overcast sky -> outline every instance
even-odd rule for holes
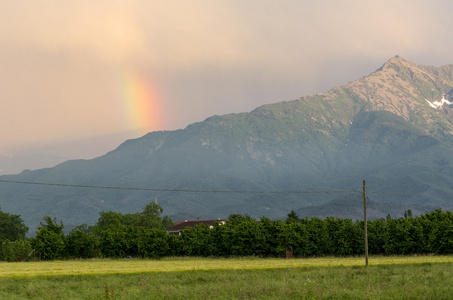
[[[292,100],[305,95],[322,92],[369,74],[397,54],[418,64],[439,66],[453,63],[453,1],[385,0],[376,1],[356,0],[329,1],[315,0],[221,0],[159,1],[137,0],[118,1],[110,0],[47,0],[41,1],[1,0],[0,8],[0,153],[57,141],[70,141],[135,130],[131,138],[149,131],[178,129],[213,115],[249,111],[263,104]],[[148,112],[140,115],[140,107],[147,107]]]

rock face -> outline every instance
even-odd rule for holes
[[[396,55],[370,75],[325,93],[303,97],[292,101],[261,106],[249,113],[215,116],[177,131],[152,132],[138,139],[126,141],[115,150],[95,159],[68,161],[52,168],[26,172],[12,176],[1,176],[0,180],[55,183],[82,185],[154,189],[155,190],[99,189],[0,183],[0,206],[4,211],[22,215],[29,227],[37,225],[43,214],[56,216],[69,226],[96,222],[99,211],[137,212],[150,202],[156,200],[174,220],[197,218],[224,218],[233,213],[245,213],[255,217],[284,218],[293,208],[302,216],[322,216],[333,215],[359,219],[361,203],[356,201],[363,179],[367,180],[374,217],[399,216],[408,208],[416,214],[436,208],[451,209],[452,181],[453,119],[450,105],[453,100],[453,65],[439,67],[419,66]],[[226,193],[222,191],[242,191],[239,193]],[[254,193],[268,191],[281,193]]]

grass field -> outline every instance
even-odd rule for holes
[[[323,299],[449,299],[453,298],[453,256],[414,256],[410,257],[372,257],[368,268],[364,267],[364,258],[350,258],[276,259],[246,258],[226,259],[176,258],[157,260],[143,260],[139,259],[121,260],[81,260],[23,263],[0,263],[0,299]]]

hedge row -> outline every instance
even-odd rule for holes
[[[202,224],[195,227],[185,229],[180,236],[170,235],[163,229],[120,224],[101,230],[92,231],[77,229],[65,236],[60,230],[44,227],[38,231],[36,237],[29,240],[12,242],[1,241],[0,260],[13,261],[20,255],[28,255],[33,249],[42,253],[42,259],[87,258],[98,257],[145,257],[156,258],[168,256],[211,256],[220,257],[241,256],[284,257],[286,249],[292,249],[295,256],[302,257],[325,256],[351,256],[364,254],[364,222],[330,217],[325,219],[289,217],[286,221],[272,221],[266,217],[257,221],[244,215],[232,215],[225,224],[218,223],[211,227]],[[417,217],[406,216],[395,220],[391,218],[367,221],[369,253],[375,255],[453,254],[453,214],[449,211],[436,210]]]

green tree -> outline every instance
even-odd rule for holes
[[[160,228],[142,228],[139,234],[138,239],[138,253],[145,257],[154,258],[160,258],[169,255],[170,251],[168,240],[169,236],[165,230]]]
[[[163,210],[160,205],[154,202],[149,203],[151,204],[146,205],[141,213],[124,214],[117,212],[110,211],[106,212],[105,211],[101,212],[98,221],[94,227],[93,230],[96,234],[100,235],[102,231],[109,230],[115,230],[123,226],[132,226],[148,228],[164,228],[167,226],[172,224],[172,220],[167,216],[161,217]]]
[[[262,249],[264,245],[265,237],[262,233],[256,220],[247,215],[234,214],[229,216],[229,221],[225,224],[227,231],[225,242],[226,247],[230,250],[230,254],[236,256],[241,256],[260,255],[263,250]]]
[[[32,246],[28,240],[17,240],[12,242],[9,240],[0,241],[0,261],[7,261],[12,262],[18,259],[26,260],[30,260],[29,254],[31,257],[32,253]]]
[[[299,216],[297,214],[294,210],[291,210],[291,211],[287,216],[286,222],[295,221],[299,220]]]
[[[289,240],[286,246],[292,248],[294,255],[299,256],[308,256],[310,251],[309,247],[308,234],[306,222],[300,220],[297,222],[290,222],[287,229],[290,235],[288,238]]]
[[[29,228],[25,226],[24,222],[20,217],[20,215],[16,215],[2,212],[0,207],[0,240],[5,239],[12,241],[20,240],[24,240]]]
[[[229,221],[228,224],[237,224],[248,221],[253,221],[254,223],[254,219],[247,215],[237,214],[230,214],[228,218]]]
[[[329,235],[330,236],[329,249],[327,254],[343,256],[348,255],[358,255],[364,253],[364,238],[363,221],[359,222],[353,223],[351,219],[339,219],[331,217],[324,220],[326,224]]]
[[[386,236],[387,226],[387,222],[383,219],[378,219],[367,222],[368,240],[369,254],[373,254],[375,255],[379,254],[382,255],[386,253],[384,247]]]
[[[59,235],[54,232],[44,228],[38,231],[35,238],[31,238],[31,243],[33,248],[37,251],[41,252],[42,259],[47,260],[59,259],[63,258],[64,253],[65,249],[65,245],[64,238],[60,235]]]
[[[428,252],[439,254],[449,254],[453,253],[453,213],[450,211],[442,211],[441,209],[437,209],[433,211],[420,216],[420,221],[423,233],[426,238],[427,242],[426,247]]]
[[[93,226],[89,226],[86,224],[82,224],[77,226],[72,230],[79,230],[85,233],[92,233],[93,231]]]
[[[191,228],[187,228],[181,233],[182,249],[184,255],[189,256],[207,256],[216,255],[213,253],[214,249],[214,245],[211,233],[213,232],[207,225],[203,224],[199,224],[196,226]]]
[[[267,250],[259,254],[265,256],[280,257],[284,257],[287,249],[294,249],[296,238],[295,236],[296,234],[291,225],[297,221],[286,223],[279,220],[271,222],[270,219],[262,217],[260,223],[258,224],[262,235],[264,237],[263,244],[264,245],[260,247]]]
[[[116,228],[110,228],[106,230],[102,231],[99,241],[99,249],[103,257],[125,257],[129,256],[133,257],[138,255],[138,243],[140,228],[135,226],[120,225]]]
[[[404,213],[404,218],[412,218],[412,212],[410,209],[406,211]]]
[[[231,252],[227,242],[229,234],[228,227],[225,226],[225,222],[219,222],[214,223],[209,233],[211,237],[210,241],[212,242],[212,255],[219,257],[227,257],[231,255]]]
[[[434,228],[429,238],[429,242],[432,252],[438,254],[442,254],[444,255],[449,254],[449,255],[453,253],[453,224],[450,222],[442,221]]]
[[[151,202],[143,208],[142,212],[138,215],[140,216],[139,220],[140,224],[137,225],[148,228],[161,228],[163,227],[161,215],[163,211],[162,207],[158,204],[154,202]]]
[[[52,219],[50,216],[43,216],[43,220],[40,224],[36,233],[36,237],[30,239],[32,246],[36,251],[40,251],[42,259],[46,260],[50,260],[63,258],[65,250],[65,244],[63,228],[64,228],[62,221],[61,220],[59,225],[55,218]]]
[[[329,252],[329,248],[331,241],[329,233],[328,234],[327,223],[325,221],[316,217],[310,219],[300,220],[306,224],[307,235],[305,251],[306,251],[305,256],[325,256]]]
[[[99,217],[98,221],[94,227],[93,230],[98,234],[103,231],[111,229],[112,230],[113,230],[121,226],[124,222],[124,217],[122,213],[110,211],[106,212],[107,211],[103,211],[99,213],[100,217]]]
[[[46,229],[55,233],[63,236],[64,234],[63,230],[64,228],[63,222],[60,219],[60,223],[59,225],[57,221],[55,216],[53,219],[50,216],[46,215],[44,216],[43,217],[43,221],[41,221],[39,227],[38,225],[38,230],[42,229]]]
[[[95,236],[91,232],[87,231],[82,231],[84,229],[76,228],[67,235],[65,239],[66,243],[66,253],[69,257],[76,258],[91,258],[96,257],[98,253],[97,242]]]
[[[389,219],[387,222],[387,228],[384,247],[386,254],[393,254],[400,255],[415,254],[422,253],[423,245],[423,230],[422,226],[418,226],[414,220],[417,220],[413,218],[408,219],[401,218],[399,219]]]
[[[123,214],[118,212],[107,211],[101,212],[98,221],[92,230],[99,241],[99,249],[103,257],[116,257],[135,256],[139,255],[153,257],[157,255],[161,255],[161,252],[153,252],[150,245],[153,245],[154,241],[142,240],[148,238],[157,238],[154,232],[147,235],[142,233],[149,229],[156,229],[163,230],[164,227],[172,223],[171,219],[167,217],[161,217],[163,210],[159,204],[152,202],[143,208],[143,212]]]

